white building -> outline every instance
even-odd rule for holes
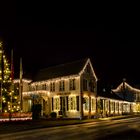
[[[26,112],[31,111],[31,107],[33,103],[33,101],[36,103],[40,103],[42,106],[42,115],[48,115],[52,112],[56,112],[57,113],[57,117],[59,117],[63,115],[63,117],[74,118],[80,118],[84,116],[90,117],[94,115],[96,112],[96,105],[97,83],[97,78],[93,69],[90,59],[83,59],[85,60],[81,60],[70,63],[60,65],[41,70],[33,77],[32,81],[23,79],[23,111]]]
[[[40,70],[33,78],[29,80],[22,79],[23,85],[23,104],[22,104],[24,112],[31,112],[32,104],[41,104],[42,108],[41,115],[44,116],[49,116],[51,112],[57,112],[57,117],[78,118],[87,118],[96,117],[100,115],[103,116],[107,116],[127,114],[132,113],[134,110],[133,106],[133,102],[124,100],[123,98],[117,96],[115,93],[97,94],[97,78],[94,71],[93,67],[89,58],[81,60],[48,68]],[[19,84],[19,80],[15,81],[15,83]]]
[[[140,112],[140,89],[135,88],[131,86],[125,81],[123,81],[117,88],[112,90],[113,92],[124,100],[131,102],[132,105],[133,103],[133,112],[138,113]]]

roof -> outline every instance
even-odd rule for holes
[[[83,59],[68,63],[55,66],[39,70],[36,74],[33,80],[34,82],[37,81],[41,81],[55,78],[59,77],[68,76],[72,75],[79,74],[79,73],[83,68],[88,59],[86,58],[87,59]]]
[[[99,96],[112,99],[119,100],[125,101],[123,99],[114,93],[112,92],[108,93],[110,92],[101,92],[97,94],[99,95],[97,96]]]
[[[116,89],[112,89],[112,93],[113,92],[117,95],[125,100],[130,102],[134,102],[136,97],[135,96],[136,92],[138,94],[139,93],[140,95],[140,89],[135,88],[131,86],[127,83],[126,82],[122,82]]]
[[[123,86],[123,81],[116,89],[112,89],[113,92],[118,93],[123,91],[124,89],[123,88],[125,88],[125,90],[127,90],[133,93],[137,93],[135,92],[140,93],[140,89],[136,88],[133,87],[128,84],[129,83],[124,82],[124,87]]]

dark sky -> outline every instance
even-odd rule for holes
[[[16,14],[16,11],[12,10],[10,14],[5,13],[3,22],[0,25],[0,36],[4,43],[5,48],[9,58],[10,58],[10,51],[13,47],[14,51],[14,60],[15,72],[17,72],[19,68],[19,61],[20,55],[23,59],[24,72],[37,70],[37,69],[55,65],[88,57],[90,57],[96,74],[99,80],[111,85],[119,84],[122,80],[125,77],[130,84],[140,84],[140,67],[139,69],[140,53],[139,49],[140,43],[140,37],[139,33],[140,29],[139,25],[134,22],[126,23],[128,22],[112,23],[108,24],[104,23],[100,24],[96,23],[92,24],[77,24],[79,23],[68,24],[60,23],[50,24],[43,18],[35,17],[34,15],[20,14]]]

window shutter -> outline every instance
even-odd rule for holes
[[[53,101],[53,97],[52,100],[52,112],[54,110]]]
[[[77,107],[77,111],[79,111],[79,96],[76,96],[76,101]]]

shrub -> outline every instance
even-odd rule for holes
[[[50,115],[52,119],[53,117],[53,119],[57,117],[57,116],[56,112],[51,112]]]

